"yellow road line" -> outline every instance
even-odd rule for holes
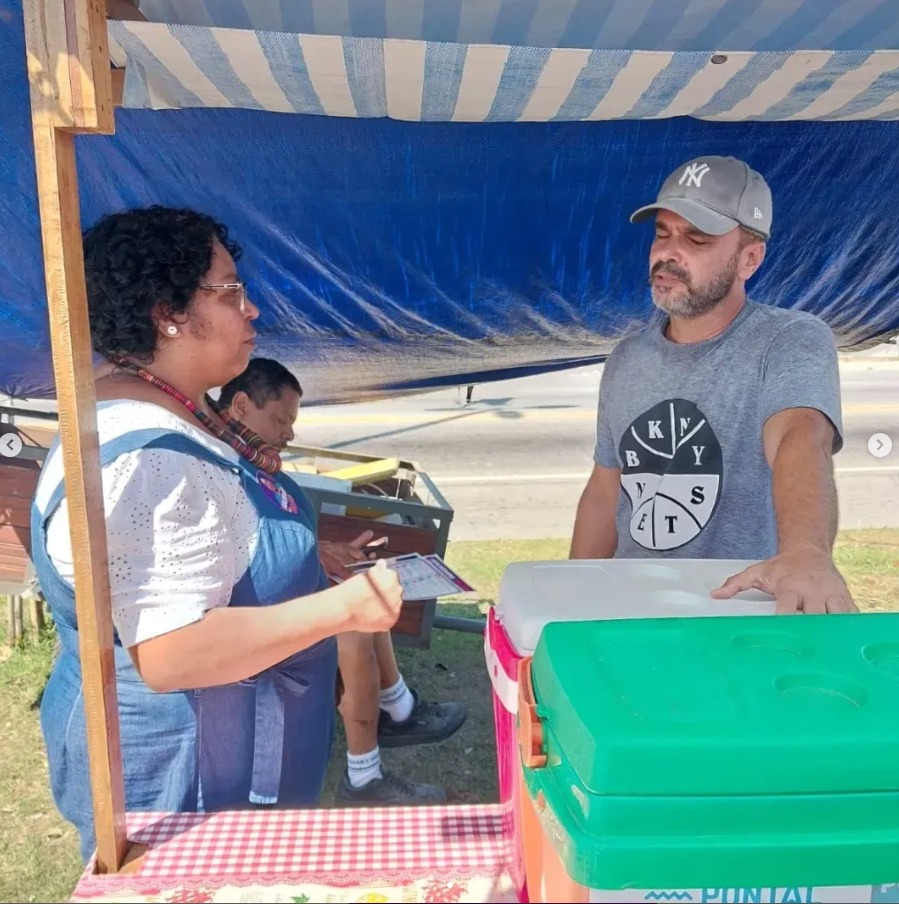
[[[461,485],[468,486],[487,484],[543,483],[564,482],[577,482],[586,481],[590,471],[507,474],[483,474],[461,475],[457,474],[441,475],[429,472],[431,478],[438,487]],[[885,476],[899,473],[899,466],[884,465],[867,467],[863,466],[840,468],[835,468],[837,476],[859,474],[877,474]]]
[[[319,414],[301,411],[297,423],[298,428],[317,426],[336,426],[353,424],[400,425],[418,424],[422,426],[436,424],[491,419],[507,421],[524,420],[560,421],[565,420],[595,420],[595,411],[556,411],[501,409],[488,409],[449,411],[444,413],[400,414],[355,414],[348,408],[347,413]],[[843,415],[868,413],[893,413],[899,416],[899,404],[856,404],[843,406]]]

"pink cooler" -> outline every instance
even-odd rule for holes
[[[573,621],[618,618],[647,618],[774,614],[774,599],[755,590],[726,601],[713,600],[710,593],[730,576],[755,563],[741,560],[635,559],[518,562],[510,564],[502,576],[496,606],[489,611],[485,636],[485,657],[492,685],[500,803],[507,806],[520,862],[515,876],[521,902],[528,901],[524,872],[518,804],[520,771],[516,719],[518,703],[517,673],[519,660],[533,653],[544,625],[552,621]]]
[[[528,902],[526,887],[523,847],[517,841],[521,837],[519,814],[520,772],[517,755],[516,721],[517,705],[517,662],[521,659],[499,621],[494,608],[489,609],[485,634],[485,655],[491,680],[497,755],[499,799],[504,809],[505,834],[514,843],[515,863],[510,856],[512,878],[517,886],[519,902]]]

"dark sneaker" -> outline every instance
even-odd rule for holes
[[[360,788],[353,787],[350,783],[347,773],[342,776],[335,795],[336,802],[344,806],[399,806],[438,805],[446,802],[446,793],[438,786],[416,782],[388,772],[383,772],[383,778],[374,780]]]
[[[466,720],[467,712],[465,704],[460,702],[453,702],[440,704],[422,701],[415,690],[410,689],[415,701],[413,711],[407,720],[398,723],[384,709],[379,712],[378,735],[379,747],[388,748],[434,743],[447,739],[459,730]]]

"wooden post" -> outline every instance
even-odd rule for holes
[[[15,597],[12,595],[7,595],[7,631],[8,643],[11,647],[15,646],[17,642],[15,610]]]
[[[31,622],[35,632],[35,637],[39,638],[44,629],[45,625],[43,606],[43,599],[39,594],[35,593],[30,598],[29,614]]]
[[[110,134],[115,130],[105,13],[100,0],[24,0],[24,15],[37,179],[51,339],[74,563],[75,589],[99,872],[118,872],[127,853],[123,785],[104,512],[98,448],[92,358],[85,284],[74,140],[74,133]]]
[[[24,637],[23,601],[21,595],[16,595],[12,597],[13,604],[14,634],[16,643],[23,641]]]

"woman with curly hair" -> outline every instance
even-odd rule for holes
[[[235,270],[241,251],[223,226],[196,212],[155,207],[109,215],[84,234],[85,269],[93,345],[104,361],[96,372],[97,413],[107,538],[126,806],[129,811],[207,811],[258,804],[313,805],[320,794],[334,729],[337,634],[350,630],[376,632],[390,629],[398,616],[402,592],[395,573],[381,566],[331,589],[321,567],[311,506],[296,485],[281,477],[279,453],[242,425],[222,416],[208,393],[245,371],[252,351],[257,312]],[[34,561],[62,643],[40,706],[53,795],[62,815],[78,828],[85,861],[95,846],[70,542],[62,459],[55,445],[45,462],[33,509]]]

